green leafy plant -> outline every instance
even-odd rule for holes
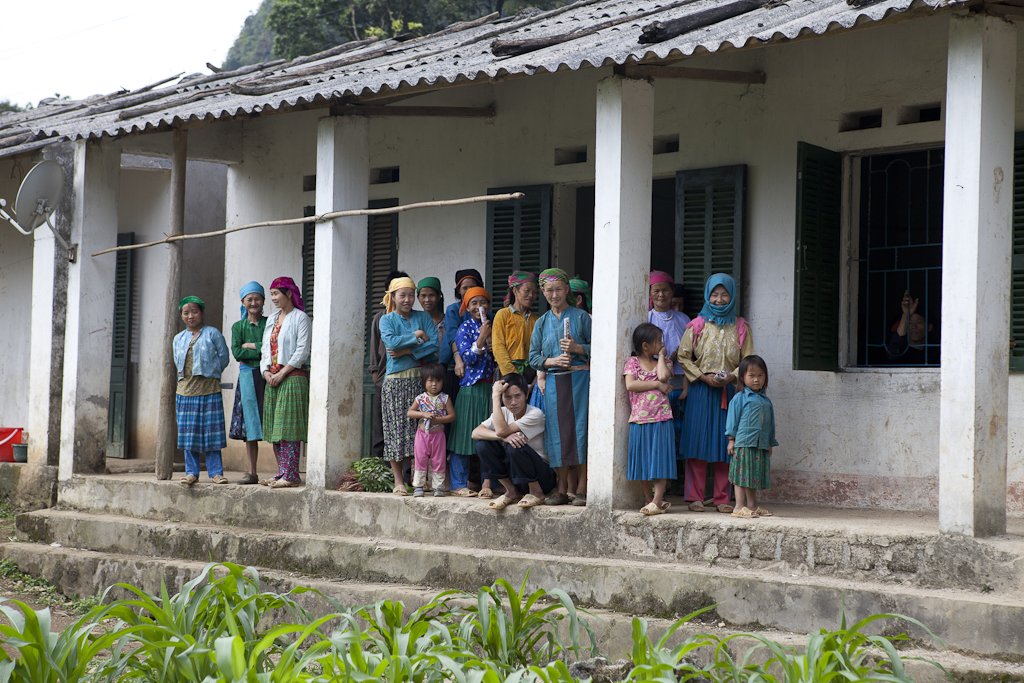
[[[369,457],[358,460],[351,466],[358,476],[358,482],[364,491],[373,492],[390,492],[395,486],[394,476],[390,464],[379,458]]]

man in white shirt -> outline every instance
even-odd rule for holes
[[[476,450],[481,463],[481,477],[485,479],[499,479],[505,488],[505,493],[487,506],[492,509],[499,510],[515,502],[520,507],[530,507],[543,503],[545,496],[557,487],[557,475],[548,464],[544,446],[545,417],[541,410],[528,404],[526,382],[522,375],[513,373],[494,381],[492,387],[492,415],[473,430],[472,437],[476,442]]]

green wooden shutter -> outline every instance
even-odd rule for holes
[[[389,274],[397,268],[398,244],[398,214],[368,216],[367,269],[365,319],[365,343],[363,397],[362,452],[364,456],[372,455],[373,436],[372,425],[372,400],[376,389],[369,369],[372,319],[376,313],[384,311],[381,302],[384,295]],[[398,206],[398,198],[369,201],[369,208],[382,208]]]
[[[839,367],[840,244],[842,175],[842,159],[839,153],[801,142],[798,146],[794,331],[793,346],[793,362],[795,370],[837,371]]]
[[[303,223],[302,272],[301,289],[306,311],[309,316],[313,316],[314,286],[315,242],[316,222]],[[305,206],[304,211],[304,217],[315,216],[315,206]]]
[[[676,174],[676,242],[675,279],[686,287],[685,311],[691,318],[697,316],[703,305],[704,283],[713,273],[722,272],[732,275],[738,288],[742,288],[742,247],[745,197],[746,165],[737,165],[717,168],[681,171]]]
[[[133,251],[123,251],[116,254],[113,324],[113,334],[108,417],[108,434],[106,456],[116,458],[127,458],[126,433],[131,343],[132,311],[133,294],[132,289]],[[117,246],[134,244],[134,233],[122,233],[117,235]]]
[[[488,194],[523,192],[525,196],[521,199],[502,202],[488,202],[487,207],[487,244],[486,285],[492,297],[492,310],[501,309],[509,275],[516,270],[523,270],[537,274],[549,267],[550,259],[550,241],[552,185],[535,186],[489,189]],[[545,304],[542,296],[540,300],[542,312]]]
[[[1012,222],[1013,230],[1010,331],[1018,346],[1010,351],[1010,371],[1024,371],[1024,131],[1017,133],[1015,137],[1013,164],[1013,205]]]

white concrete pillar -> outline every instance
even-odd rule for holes
[[[972,14],[950,17],[945,120],[944,223],[943,249],[939,509],[940,530],[977,536],[1001,535],[1006,529],[1006,490],[1009,309],[1012,228],[1014,99],[1017,30],[1012,24],[996,17]]]
[[[621,371],[631,352],[631,334],[636,325],[646,321],[648,271],[650,271],[654,85],[648,81],[628,79],[617,75],[600,80],[597,88],[595,164],[595,205],[594,272],[602,275],[593,282],[594,300],[588,447],[588,506],[604,510],[639,506],[643,499],[639,485],[627,481],[629,403]]]
[[[307,454],[307,487],[315,489],[333,488],[334,482],[360,455],[362,430],[362,386],[365,349],[365,311],[367,260],[368,220],[364,215],[317,224],[314,272],[314,313],[312,326],[309,424]],[[368,203],[369,166],[368,121],[365,117],[324,117],[318,123],[316,214],[340,210],[365,208]]]
[[[57,278],[55,255],[57,249],[64,250],[57,245],[52,232],[46,227],[34,232],[31,320],[30,374],[28,431],[29,435],[28,452],[29,462],[38,465],[55,465],[59,452],[59,447],[51,452],[51,436],[59,431],[60,417],[60,406],[51,403],[53,375],[54,305],[55,286]]]
[[[116,143],[79,140],[75,143],[71,241],[78,244],[78,259],[69,268],[62,399],[61,440],[58,477],[63,481],[80,472],[102,472],[105,464],[112,341],[116,253],[93,258],[91,253],[116,246],[120,168],[120,146]]]

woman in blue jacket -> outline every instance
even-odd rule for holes
[[[187,329],[176,335],[173,341],[173,352],[178,378],[175,401],[178,432],[177,447],[185,452],[186,475],[180,482],[189,487],[198,481],[200,469],[198,455],[205,453],[206,468],[213,483],[220,484],[229,483],[223,472],[221,450],[226,447],[224,412],[220,382],[222,372],[231,361],[226,343],[221,331],[203,324],[205,304],[198,296],[186,296],[178,306]]]

